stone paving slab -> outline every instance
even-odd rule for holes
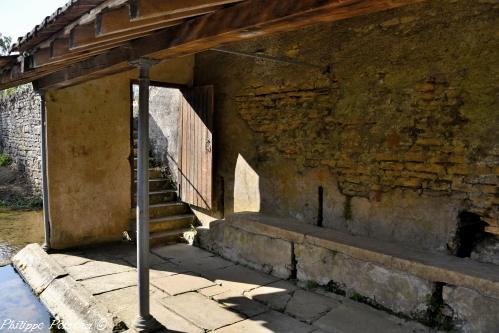
[[[270,311],[256,317],[239,322],[229,326],[224,327],[215,331],[218,333],[308,333],[317,329],[310,325],[305,324],[295,319],[275,311]]]
[[[81,256],[82,255],[71,254],[57,253],[53,253],[55,254],[50,254],[51,259],[52,258],[62,266],[64,267],[68,267],[80,265],[90,261],[91,259],[86,258]]]
[[[166,308],[156,299],[151,299],[150,308],[151,313],[154,317],[157,320],[166,328],[163,332],[176,333],[200,333],[205,331],[192,323]],[[117,313],[118,317],[123,320],[128,327],[131,328],[131,332],[136,332],[133,329],[133,324],[137,316],[138,311],[137,306],[131,306]]]
[[[149,254],[149,264],[151,267],[165,263],[167,261],[163,258],[162,258],[151,252]],[[132,266],[136,268],[137,259],[136,252],[132,254],[127,256],[122,257],[122,259]]]
[[[268,285],[260,287],[244,293],[245,296],[263,303],[266,304],[273,309],[280,311],[284,311],[287,304],[292,297],[293,292],[299,288],[295,285],[286,281],[278,281]]]
[[[187,274],[177,274],[175,275],[153,280],[152,279],[151,284],[167,293],[172,296],[208,287],[215,285],[215,283],[211,281],[201,277],[193,275]]]
[[[98,294],[111,291],[128,287],[133,286],[137,284],[137,272],[133,271],[128,271],[130,272],[125,272],[109,275],[93,278],[81,281],[82,284],[91,292],[95,295]]]
[[[227,289],[219,285],[215,285],[207,288],[199,289],[198,292],[199,293],[207,297],[212,297],[216,295],[221,294],[228,291],[227,290]]]
[[[134,308],[136,311],[138,307],[137,297],[138,293],[136,285],[131,287],[129,287],[108,292],[103,293],[95,296],[96,299],[105,304],[106,304],[110,311],[117,313],[125,310],[128,308]]]
[[[303,290],[296,290],[293,296],[286,307],[284,312],[302,321],[310,323],[322,316],[332,309],[338,306],[340,303],[330,298]]]
[[[106,257],[111,258],[121,258],[135,254],[137,252],[136,245],[128,242],[116,242],[112,243],[106,244],[100,246],[83,249],[78,250],[78,252],[82,252],[89,258],[102,258]]]
[[[292,283],[222,259],[206,251],[187,245],[179,244],[155,249],[154,262],[150,271],[151,313],[172,332],[199,332],[216,330],[223,333],[266,333],[270,332],[295,333],[337,333],[384,332],[390,333],[409,332],[418,333],[429,332],[427,328],[417,323],[408,322],[337,295],[329,296],[300,288]],[[60,301],[61,304],[70,304],[76,311],[92,317],[92,313],[84,310],[91,302],[100,303],[133,331],[133,324],[138,312],[137,274],[132,264],[127,262],[133,253],[132,248],[125,249],[124,253],[119,251],[125,248],[121,246],[116,249],[108,248],[104,251],[96,249],[91,252],[83,251],[66,255],[60,254],[52,258],[61,261],[70,273],[67,278],[75,282],[73,287],[54,285],[58,292],[66,290],[71,300],[71,294],[68,290],[83,290],[92,301],[75,304]],[[74,281],[73,276],[83,280]],[[357,318],[367,319],[365,323]]]
[[[151,281],[182,273],[187,273],[189,270],[169,262],[163,262],[163,263],[155,265],[153,265],[150,269],[150,277]]]
[[[103,305],[95,300],[90,293],[77,282],[69,276],[54,280],[43,292],[40,296],[41,300],[50,311],[52,315],[60,319],[65,325],[77,325],[77,327],[70,327],[66,330],[70,332],[94,332],[98,331],[107,332],[112,332],[114,327],[113,316]]]
[[[190,261],[195,261],[201,258],[211,257],[215,255],[207,251],[185,244],[176,244],[174,245],[166,246],[152,249],[151,252],[163,258],[169,259],[173,259],[187,262]]]
[[[242,314],[250,318],[265,312],[269,309],[263,304],[238,294],[233,294],[229,292],[225,292],[227,293],[218,294],[213,297],[214,300],[221,303],[227,307],[234,311]]]
[[[338,305],[325,315],[313,323],[315,326],[319,327],[326,332],[333,333],[359,333],[372,332],[395,333],[426,333],[435,332],[418,323],[412,322],[407,322],[402,319],[392,316],[386,313],[372,308],[366,305],[356,303],[352,301],[345,300],[343,304]]]
[[[229,261],[216,256],[208,256],[210,257],[190,258],[186,258],[182,259],[176,258],[172,258],[171,261],[176,264],[189,270],[190,271],[202,274],[215,270],[219,270],[230,266],[234,266],[235,264]]]
[[[67,272],[37,244],[29,244],[16,254],[12,259],[12,263],[17,270],[29,284],[37,295],[41,293],[46,288],[57,278],[67,275]]]
[[[85,280],[91,278],[124,272],[134,270],[134,267],[132,267],[125,261],[117,259],[115,262],[97,261],[90,261],[80,265],[68,267],[66,267],[67,272],[76,280]]]
[[[233,294],[243,295],[247,291],[278,281],[280,279],[245,267],[240,265],[237,265],[214,271],[207,272],[203,275],[209,279],[216,282],[228,292],[230,291]]]
[[[197,293],[192,292],[162,299],[161,303],[169,309],[185,318],[197,326],[208,330],[212,330],[238,322],[245,319],[244,317],[231,311],[226,309],[216,302],[205,297]]]

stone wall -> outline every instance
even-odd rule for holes
[[[180,99],[182,95],[178,89],[166,88],[164,87],[150,86],[150,103],[149,107],[150,119],[150,127],[149,131],[150,143],[153,157],[158,161],[174,184],[178,184],[178,153],[179,123]]]
[[[131,81],[138,78],[138,69],[108,76],[61,89],[48,90],[46,95],[47,119],[48,177],[52,248],[59,249],[118,240],[122,239],[122,232],[128,230],[132,204],[132,172],[130,138],[131,140],[130,87]],[[194,57],[184,57],[160,63],[151,69],[151,80],[176,84],[189,84],[192,80]]]
[[[215,150],[216,182],[223,180],[225,214],[237,212],[239,207],[256,207],[256,211],[291,216],[307,223],[315,224],[319,215],[318,188],[323,187],[323,224],[328,227],[426,248],[443,250],[455,233],[459,212],[464,210],[475,213],[490,226],[498,226],[499,124],[499,45],[497,30],[499,24],[499,4],[495,1],[442,0],[432,1],[380,13],[229,45],[236,50],[295,59],[317,65],[323,69],[210,52],[201,53],[196,59],[195,81],[197,85],[214,84],[216,91]],[[241,159],[254,177],[237,177]]]
[[[34,195],[41,195],[41,180],[40,113],[40,106],[41,100],[38,94],[33,91],[31,84],[5,91],[0,94],[0,152],[7,154],[11,157],[15,166],[25,175]]]
[[[405,318],[409,317],[420,321],[438,331],[487,333],[499,331],[499,289],[496,281],[499,274],[499,267],[445,254],[413,249],[395,244],[304,224],[288,218],[282,218],[253,213],[240,213],[212,223],[209,228],[201,227],[197,229],[195,244],[230,260],[281,278],[294,280],[308,288],[320,286],[319,291],[340,294]]]

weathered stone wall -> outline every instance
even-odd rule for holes
[[[444,254],[421,250],[416,250],[395,244],[304,224],[293,219],[266,216],[258,213],[242,213],[232,215],[222,220],[212,222],[209,227],[201,227],[197,229],[195,244],[230,260],[265,272],[281,278],[297,280],[299,284],[309,287],[320,285],[330,292],[337,293],[404,317],[410,317],[440,330],[452,332],[495,332],[499,330],[499,290],[496,280],[499,273],[499,266],[480,263]]]
[[[178,159],[179,117],[181,92],[177,89],[167,88],[164,87],[150,86],[150,103],[149,107],[150,119],[150,127],[149,131],[150,143],[153,157],[157,160],[174,183],[178,185]]]
[[[31,187],[33,194],[37,195],[41,195],[41,179],[40,114],[40,106],[41,100],[38,94],[33,91],[31,84],[4,92],[0,96],[0,151],[10,156],[15,165],[25,176]]]
[[[427,248],[444,249],[455,232],[459,212],[465,210],[476,213],[491,226],[498,226],[499,122],[499,4],[494,1],[441,0],[432,1],[380,13],[230,45],[234,49],[251,53],[262,52],[269,55],[292,58],[321,66],[325,70],[205,51],[196,57],[195,84],[214,84],[216,91],[215,151],[217,181],[223,178],[225,186],[225,214],[237,212],[239,207],[253,207],[262,212],[292,216],[307,223],[315,223],[318,215],[318,186],[324,187],[324,226]],[[254,178],[237,177],[241,156]]]
[[[123,231],[128,230],[131,206],[132,186],[131,142],[130,85],[132,80],[138,78],[138,69],[127,72],[109,76],[62,89],[48,91],[46,96],[47,114],[48,177],[51,227],[51,246],[56,249],[66,248],[121,239]],[[192,81],[194,57],[186,57],[163,62],[151,68],[151,80],[177,84],[188,84]]]

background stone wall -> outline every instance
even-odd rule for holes
[[[14,164],[25,176],[35,195],[41,195],[41,178],[40,115],[40,106],[41,100],[38,94],[33,91],[31,84],[29,84],[4,92],[4,95],[0,95],[0,151],[10,156],[13,160]]]
[[[234,50],[291,58],[318,65],[324,69],[273,62],[207,51],[196,57],[195,84],[215,84],[216,93],[215,146],[217,183],[223,179],[225,214],[235,212],[240,200],[260,200],[258,204],[246,204],[267,213],[289,215],[308,223],[316,223],[319,212],[318,187],[324,188],[323,217],[325,226],[427,248],[444,249],[455,233],[459,212],[466,210],[477,214],[491,226],[498,226],[499,121],[499,6],[497,1],[444,0],[434,1],[330,24],[317,25],[303,30],[229,45]],[[236,171],[241,156],[256,177],[239,179]],[[239,194],[242,182],[248,193],[259,191],[260,196]]]
[[[178,185],[178,153],[179,123],[181,94],[181,90],[156,86],[150,86],[150,103],[149,107],[150,119],[149,123],[150,127],[149,132],[151,150],[154,158],[158,161],[174,184]]]

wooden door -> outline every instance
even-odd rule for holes
[[[204,86],[186,89],[182,91],[180,119],[180,130],[181,140],[179,140],[180,145],[179,182],[181,200],[194,206],[208,210],[212,208],[212,172],[213,134],[212,136],[213,124],[214,98],[213,86]]]

